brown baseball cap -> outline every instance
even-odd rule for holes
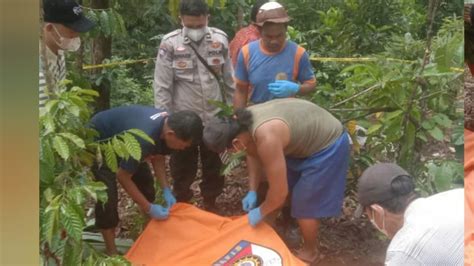
[[[276,2],[269,2],[262,5],[259,10],[256,17],[256,22],[255,24],[259,26],[263,26],[265,22],[280,23],[286,23],[290,21],[290,17],[289,17],[285,8],[280,4]]]
[[[399,176],[409,176],[411,175],[399,166],[393,163],[377,163],[369,167],[364,171],[358,181],[358,199],[360,204],[365,207],[375,203],[380,203],[398,196],[392,190],[392,181]]]

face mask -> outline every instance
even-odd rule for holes
[[[207,31],[207,26],[197,29],[191,29],[187,27],[183,27],[184,35],[188,37],[193,41],[196,42],[199,42],[205,35]]]
[[[59,37],[59,41],[56,41],[56,43],[62,50],[71,51],[73,52],[78,50],[80,48],[81,42],[80,38],[79,37],[71,38],[66,38],[62,36],[61,35],[58,31],[54,25],[53,24],[53,29],[54,27],[55,31]]]
[[[387,236],[388,236],[388,233],[385,228],[385,216],[383,208],[382,210],[383,214],[382,215],[382,228],[379,227],[375,221],[375,212],[373,208],[371,208],[372,212],[372,218],[370,220],[374,227],[381,232]]]

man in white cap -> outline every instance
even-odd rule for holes
[[[463,265],[464,249],[464,189],[456,189],[436,194],[426,198],[419,198],[415,190],[414,179],[401,167],[392,163],[377,163],[364,171],[358,182],[358,199],[364,211],[374,226],[392,240],[388,248],[384,265]]]
[[[269,2],[262,5],[256,17],[256,25],[260,28],[261,39],[250,43],[242,48],[237,60],[237,64],[235,68],[236,91],[234,97],[234,109],[245,108],[249,98],[252,103],[261,103],[276,98],[284,98],[311,93],[316,88],[316,79],[310,62],[309,57],[304,48],[291,41],[286,39],[287,26],[290,19],[284,7],[280,4],[276,2]]]

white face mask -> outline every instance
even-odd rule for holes
[[[73,52],[78,50],[80,48],[81,42],[80,37],[70,38],[66,38],[62,36],[61,35],[58,31],[54,25],[53,26],[56,32],[59,37],[59,41],[56,41],[56,43],[62,50],[71,51]]]
[[[193,29],[189,28],[184,26],[183,29],[184,35],[188,37],[193,41],[195,42],[199,42],[205,35],[207,31],[207,26],[201,27],[203,28]]]
[[[371,208],[372,212],[372,218],[370,220],[372,224],[373,224],[375,228],[387,236],[388,236],[388,233],[385,228],[385,215],[383,207],[382,209],[382,213],[383,211],[382,218],[382,228],[379,227],[375,221],[375,212],[373,208]]]

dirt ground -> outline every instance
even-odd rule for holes
[[[322,221],[320,231],[320,249],[322,253],[321,258],[316,265],[335,265],[368,266],[383,265],[385,254],[389,241],[376,231],[367,219],[363,216],[355,219],[354,214],[356,207],[355,199],[350,196],[345,199],[343,211],[343,215],[336,219],[327,219]],[[222,194],[217,198],[216,203],[218,210],[218,214],[225,216],[243,215],[244,213],[241,207],[241,200],[245,195],[247,191],[247,180],[245,168],[241,166],[234,169],[230,175],[226,177],[224,190]],[[143,221],[134,204],[126,194],[120,187],[120,193],[119,212],[121,219],[118,231],[118,237],[135,239],[139,235]],[[202,207],[202,200],[199,189],[199,180],[191,185],[194,195],[193,204]]]
[[[377,232],[365,216],[356,219],[354,213],[357,205],[354,195],[350,195],[345,198],[342,217],[322,220],[320,231],[320,249],[322,253],[321,259],[313,265],[329,266],[336,265],[369,266],[383,265],[386,251],[389,241],[381,233]],[[241,208],[241,200],[247,192],[247,177],[244,164],[232,171],[230,175],[226,177],[224,191],[216,200],[217,208],[217,213],[223,216],[232,216],[245,214]],[[124,190],[120,188],[119,214],[121,219],[117,232],[118,238],[136,239],[142,230],[145,220],[139,213],[136,206]],[[464,103],[465,127],[474,130],[474,79],[466,66],[464,76],[465,80],[464,87]],[[454,151],[445,143],[437,143],[424,151],[422,156],[431,157],[454,157]],[[202,199],[200,195],[199,179],[191,186],[194,193],[193,204],[202,208]],[[198,179],[201,172],[198,171]]]

